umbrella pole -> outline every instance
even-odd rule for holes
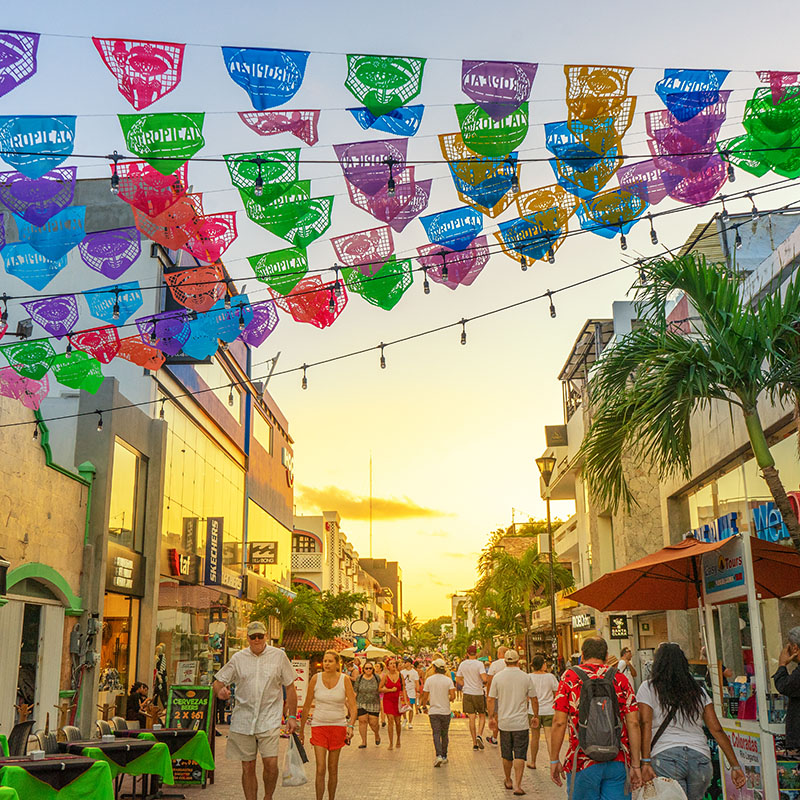
[[[697,599],[698,621],[700,630],[702,646],[710,669],[710,655],[705,618],[702,587],[698,569],[698,560],[703,556],[696,556],[692,558],[692,569]]]

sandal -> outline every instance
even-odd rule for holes
[[[365,744],[360,744],[362,745],[358,745],[358,749],[364,749],[368,746]]]

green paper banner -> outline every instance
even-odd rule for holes
[[[503,118],[496,120],[491,117],[477,104],[456,104],[455,108],[464,144],[478,154],[490,157],[503,157],[508,155],[522,143],[527,135],[529,126],[528,111],[528,102],[523,102],[516,111]]]
[[[268,208],[278,213],[273,213],[261,220],[255,220],[262,227],[279,237],[291,243],[297,247],[304,248],[321,236],[330,227],[333,202],[333,196],[314,198],[280,206],[276,203]]]
[[[307,254],[304,249],[297,247],[291,247],[280,250],[247,257],[250,265],[259,280],[282,295],[288,295],[308,272]]]
[[[0,347],[0,351],[17,374],[35,380],[41,380],[50,368],[56,354],[48,339],[30,340]]]
[[[287,184],[275,184],[283,189],[278,195],[265,201],[263,197],[256,197],[249,190],[240,188],[239,192],[247,215],[250,219],[260,225],[277,224],[290,219],[295,219],[301,214],[299,205],[311,198],[310,189],[310,181],[305,180]]]
[[[137,115],[133,114],[118,115],[128,148],[165,176],[171,175],[204,146],[205,142],[202,132],[204,120],[204,113],[168,113]]]
[[[236,187],[263,204],[268,203],[285,192],[286,188],[297,182],[300,148],[232,154],[223,156],[229,171],[232,184]],[[259,174],[259,160],[261,178],[263,183],[262,194],[258,196],[254,194],[255,184]]]
[[[367,55],[347,55],[348,71],[345,86],[375,117],[390,113],[418,95],[421,89],[425,58]]]
[[[100,362],[87,353],[74,349],[68,357],[65,353],[57,355],[52,362],[52,367],[56,380],[61,384],[70,388],[83,390],[91,394],[95,394],[102,384],[104,379]]]
[[[351,268],[342,268],[343,276],[348,289],[360,295],[369,303],[387,311],[392,309],[411,285],[413,281],[411,259],[396,260],[396,256],[391,256],[377,272],[371,277],[365,275],[357,269]]]

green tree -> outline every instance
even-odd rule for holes
[[[695,411],[707,411],[716,400],[743,417],[755,460],[796,546],[800,550],[800,525],[792,510],[769,448],[757,408],[760,398],[797,405],[800,389],[800,272],[782,289],[778,287],[760,297],[748,298],[742,290],[742,276],[721,264],[711,264],[693,253],[682,257],[650,261],[644,268],[637,294],[640,319],[638,327],[604,352],[591,377],[592,422],[580,449],[583,473],[593,498],[614,511],[622,504],[629,509],[635,502],[624,475],[629,461],[655,472],[662,480],[678,473],[688,478],[691,472],[691,421]],[[683,333],[667,321],[667,301],[676,290],[686,294],[692,313],[690,333]]]
[[[344,591],[337,594],[327,591],[320,596],[321,609],[316,628],[316,635],[320,638],[329,639],[339,635],[345,630],[346,623],[359,616],[359,609],[369,601],[367,594]]]
[[[290,631],[310,632],[315,633],[322,610],[322,606],[319,594],[306,587],[298,587],[296,595],[293,599],[278,591],[262,590],[253,606],[251,620],[259,620],[267,624],[270,618],[276,619],[280,625],[279,645],[282,645],[285,632]]]

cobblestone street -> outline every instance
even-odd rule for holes
[[[485,751],[473,752],[466,719],[453,719],[450,728],[449,764],[433,769],[435,755],[428,719],[423,715],[410,731],[403,730],[400,750],[388,751],[388,735],[383,727],[381,745],[376,747],[370,738],[367,749],[361,750],[356,747],[360,740],[357,733],[352,745],[345,748],[340,763],[337,799],[346,800],[357,797],[363,800],[384,800],[388,798],[432,796],[439,800],[463,800],[468,797],[483,800],[510,799],[511,792],[504,789],[499,748],[487,743]],[[215,784],[204,789],[183,789],[188,800],[242,800],[239,763],[227,760],[224,755],[227,736],[217,737],[217,768]],[[542,739],[536,772],[526,768],[523,787],[527,795],[548,800],[562,800],[567,792],[553,785],[548,776],[548,759]],[[301,787],[281,787],[280,778],[275,795],[276,800],[314,800],[314,757],[306,736],[310,760],[306,767],[309,782]],[[281,766],[287,742],[282,739],[279,760]],[[259,799],[264,797],[259,775]]]

